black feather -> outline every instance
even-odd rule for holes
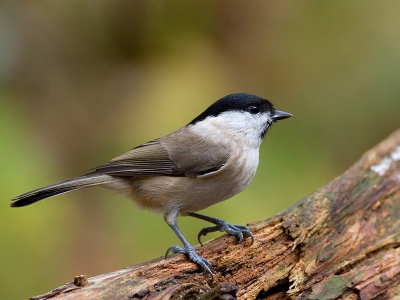
[[[12,201],[15,201],[9,206],[14,207],[21,207],[29,205],[44,199],[47,198],[51,197],[77,189],[84,188],[84,186],[80,186],[82,187],[68,187],[56,189],[46,190],[40,190],[34,193],[32,192],[28,193],[30,194],[25,194],[13,199]]]
[[[244,93],[238,93],[234,94],[231,94],[224,97],[215,102],[202,113],[197,117],[191,121],[188,125],[193,125],[209,117],[215,117],[224,112],[231,111],[245,111],[251,105],[256,105],[260,106],[262,112],[272,111],[273,107],[272,103],[267,100],[255,95]]]
[[[12,199],[11,207],[19,207],[26,206],[47,198],[72,191],[84,188],[91,186],[103,184],[112,181],[110,177],[102,175],[84,175],[84,176],[62,181],[53,185],[48,186],[37,189],[18,196]]]

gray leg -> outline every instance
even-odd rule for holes
[[[212,278],[213,276],[211,269],[211,265],[209,261],[199,256],[195,251],[195,250],[189,243],[185,238],[176,224],[175,220],[174,223],[170,225],[167,221],[168,224],[172,229],[181,241],[182,242],[184,247],[174,246],[170,247],[166,252],[165,256],[165,260],[170,252],[175,253],[179,253],[186,254],[189,258],[189,259],[195,263],[200,266],[204,273],[211,275]]]
[[[234,235],[237,239],[239,244],[242,241],[245,235],[251,238],[251,245],[254,241],[254,237],[253,235],[247,226],[235,225],[228,223],[225,221],[220,219],[207,216],[193,212],[189,212],[188,215],[193,217],[207,221],[212,223],[216,225],[211,227],[206,227],[201,230],[198,235],[198,241],[202,246],[201,237],[206,236],[208,233],[217,231],[226,232],[231,235]]]

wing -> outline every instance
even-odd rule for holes
[[[106,163],[95,168],[92,173],[105,174],[116,176],[158,175],[164,176],[189,177],[194,177],[218,171],[226,163],[227,157],[215,159],[215,155],[208,158],[207,153],[199,149],[195,149],[193,142],[186,148],[179,138],[183,136],[178,132],[168,136],[166,138],[154,140],[139,146],[117,157]],[[166,140],[171,142],[165,142]]]
[[[113,159],[106,163],[95,168],[94,173],[99,173],[117,176],[153,175],[184,176],[184,174],[175,168],[175,164],[169,157],[168,153],[158,140],[154,140],[141,145]]]
[[[226,164],[230,157],[230,152],[226,144],[210,136],[199,135],[192,131],[188,133],[184,130],[190,131],[191,129],[187,127],[184,127],[162,139],[161,143],[170,155],[171,160],[175,162],[176,169],[184,172],[187,177],[207,176],[218,171]]]

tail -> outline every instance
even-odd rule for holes
[[[113,177],[105,174],[90,174],[75,178],[68,180],[62,181],[58,183],[48,186],[31,191],[16,197],[12,199],[11,207],[20,207],[29,205],[41,200],[61,194],[80,189],[92,186],[108,183],[113,181]]]

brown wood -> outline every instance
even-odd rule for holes
[[[249,224],[256,240],[251,246],[248,237],[242,244],[237,244],[234,238],[224,235],[206,244],[198,250],[199,254],[209,260],[213,264],[214,279],[204,276],[193,263],[188,262],[184,255],[177,255],[166,260],[159,259],[110,273],[90,278],[78,275],[74,281],[33,299],[222,299],[335,299],[400,299],[400,129],[388,138],[366,153],[350,169],[327,185],[301,200],[283,212],[267,220]]]

